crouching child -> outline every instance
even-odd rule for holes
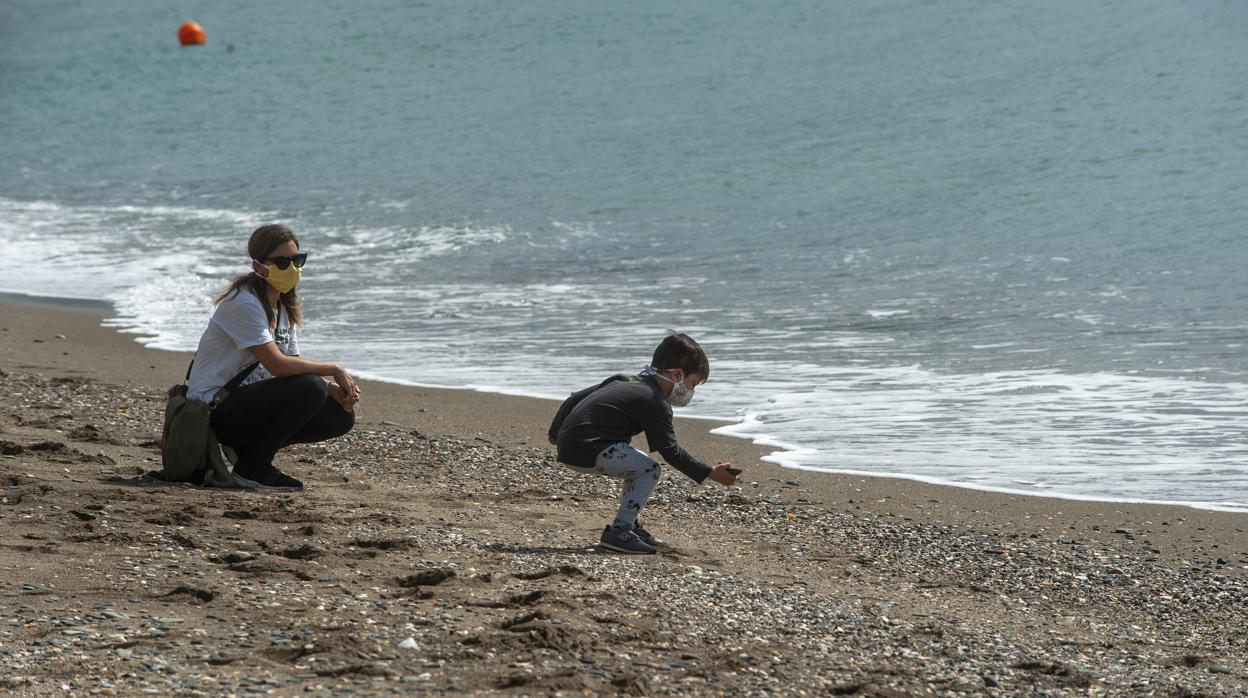
[[[658,452],[666,462],[699,484],[708,478],[727,487],[735,484],[738,471],[725,462],[712,468],[680,448],[674,433],[672,408],[688,405],[696,387],[710,377],[709,361],[704,351],[689,335],[670,333],[655,350],[650,364],[637,376],[615,375],[599,384],[574,393],[560,405],[548,431],[548,440],[557,447],[557,459],[577,473],[604,475],[622,480],[622,492],[616,518],[601,531],[600,546],[617,552],[650,555],[665,544],[640,524],[639,516],[659,480],[662,468],[653,458],[630,445],[631,438],[644,431],[650,452]]]

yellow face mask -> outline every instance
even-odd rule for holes
[[[268,274],[265,278],[268,284],[280,293],[286,293],[293,289],[299,283],[301,276],[301,269],[290,263],[286,269],[280,269],[273,265],[267,265]]]

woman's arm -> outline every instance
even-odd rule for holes
[[[247,348],[270,374],[277,378],[307,374],[330,377],[343,389],[345,395],[353,402],[359,399],[359,389],[354,379],[342,366],[332,363],[314,361],[297,356],[287,356],[280,351],[274,341]]]

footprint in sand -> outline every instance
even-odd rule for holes
[[[585,574],[580,568],[570,565],[561,565],[561,566],[547,568],[536,572],[524,573],[516,573],[512,575],[518,579],[531,581],[544,579],[555,575],[572,576],[584,576]]]
[[[299,546],[277,551],[276,554],[287,559],[300,560],[307,560],[316,558],[323,555],[324,551],[310,544],[304,544]]]
[[[164,595],[167,598],[185,596],[187,601],[193,604],[202,604],[210,602],[215,598],[216,593],[212,591],[186,586],[180,586]]]

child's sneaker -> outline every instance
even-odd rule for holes
[[[650,546],[655,548],[668,547],[666,542],[658,538],[643,527],[639,520],[633,526],[633,532],[641,541]]]
[[[600,538],[600,545],[607,549],[628,554],[654,554],[656,551],[655,547],[643,542],[633,530],[624,528],[617,528],[609,525],[604,528]]]

